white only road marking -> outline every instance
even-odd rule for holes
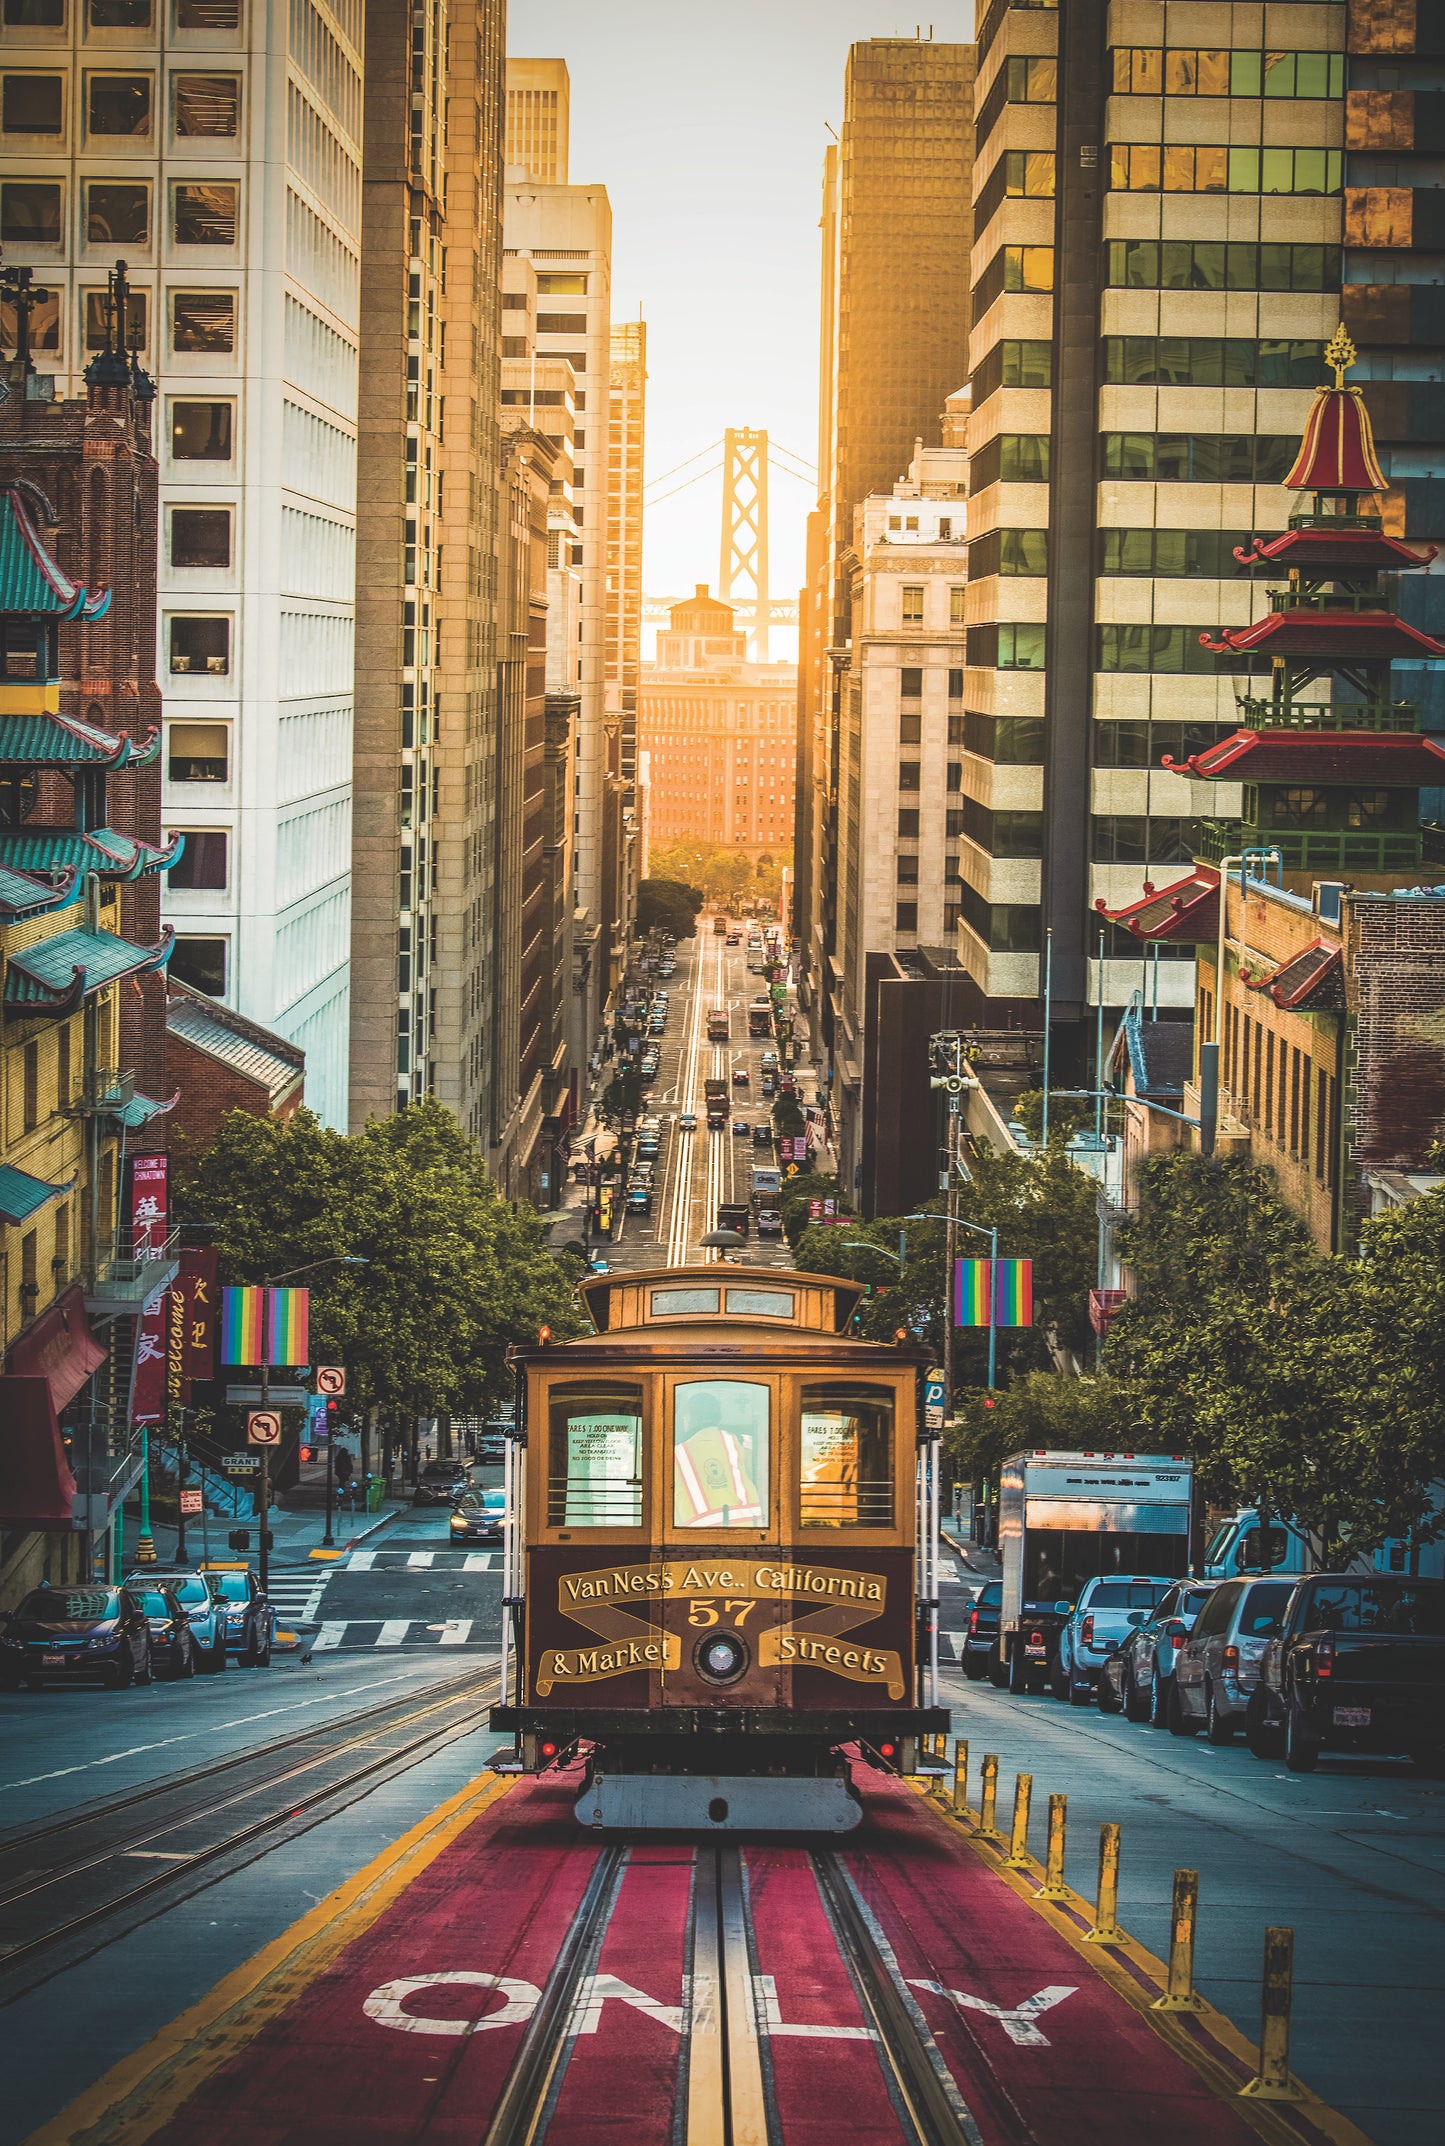
[[[348,1687],[242,1717],[236,1717],[195,1730],[125,1749],[88,1761],[0,1784],[0,1793],[46,1782],[121,1762],[128,1758],[222,1732],[230,1727],[244,1726],[291,1712],[328,1704],[333,1699],[376,1690],[387,1684],[406,1680],[406,1672],[381,1681],[370,1680],[360,1686]]]
[[[447,1620],[443,1626],[439,1643],[444,1646],[465,1644],[470,1636],[473,1620],[468,1619]]]
[[[412,1620],[388,1620],[383,1622],[375,1644],[379,1647],[399,1647],[404,1642]]]
[[[352,1554],[348,1560],[346,1569],[355,1572],[370,1571],[373,1567],[378,1553],[374,1551],[359,1551]]]
[[[876,2040],[872,2029],[864,2025],[790,2024],[782,2021],[776,1990],[776,1978],[770,1975],[758,1974],[753,1977],[758,2030],[771,2036],[829,2040]]]
[[[623,2002],[680,2035],[682,2030],[682,2009],[680,2005],[667,2005],[654,2000],[628,1983],[610,1974],[596,1974],[581,1981],[568,2032],[576,2034],[596,2034],[600,2028],[603,2002],[610,1998]]]
[[[1039,2015],[1051,2009],[1076,1992],[1075,1986],[1048,1986],[1014,2007],[1002,2007],[969,1993],[946,1988],[935,1981],[914,1979],[912,1987],[946,1997],[961,2009],[976,2011],[998,2022],[1011,2042],[1020,2047],[1041,2048],[1052,2046],[1035,2023]]]
[[[529,2020],[540,2000],[540,1990],[530,1982],[483,1972],[455,1971],[398,1979],[382,1985],[365,2000],[363,2014],[380,2026],[402,2032],[463,2036]],[[438,1986],[460,1985],[501,1992],[505,2000],[501,2008],[476,2019],[424,2017],[404,2010],[405,2001],[416,1993]]]

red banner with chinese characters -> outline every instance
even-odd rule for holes
[[[206,1381],[215,1378],[216,1323],[219,1294],[217,1282],[218,1259],[214,1248],[187,1248],[180,1253],[180,1270],[177,1286],[185,1301],[185,1334],[183,1374],[188,1381]]]
[[[131,1165],[132,1176],[130,1224],[135,1255],[140,1256],[147,1251],[159,1252],[167,1238],[169,1223],[168,1200],[168,1156],[163,1153],[134,1156]]]
[[[130,1419],[132,1426],[159,1424],[163,1419],[166,1402],[167,1335],[170,1291],[161,1290],[144,1309],[137,1324],[131,1384]]]

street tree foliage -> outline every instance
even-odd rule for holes
[[[667,930],[679,941],[695,937],[697,915],[703,906],[704,896],[701,888],[678,879],[654,876],[640,882],[638,890],[637,921],[640,930],[647,931],[657,928]]]
[[[745,852],[715,844],[681,842],[651,845],[649,856],[650,876],[678,881],[702,890],[708,899],[728,903],[777,900],[780,892],[782,867],[791,860],[786,851],[753,860]]]
[[[508,1346],[532,1341],[543,1323],[560,1339],[582,1328],[567,1274],[550,1255],[536,1211],[498,1198],[476,1145],[441,1105],[428,1099],[348,1136],[326,1127],[304,1108],[285,1122],[235,1111],[223,1119],[214,1145],[181,1176],[177,1212],[182,1224],[208,1225],[205,1240],[217,1248],[222,1283],[254,1283],[339,1254],[363,1258],[366,1266],[331,1268],[296,1282],[309,1290],[313,1358],[347,1365],[351,1403],[420,1413],[480,1411],[512,1391],[505,1359]]]
[[[974,1388],[959,1397],[954,1423],[947,1436],[945,1451],[956,1476],[964,1480],[995,1477],[1008,1454],[1027,1449],[1098,1451],[1116,1449],[1120,1422],[1129,1406],[1123,1380],[1088,1376],[1076,1378],[1040,1370],[1025,1373],[991,1396]]]
[[[1094,1183],[1051,1144],[1047,1154],[987,1154],[970,1163],[973,1181],[959,1190],[957,1211],[962,1224],[957,1236],[957,1257],[989,1256],[988,1240],[977,1231],[998,1227],[998,1257],[1033,1260],[1034,1326],[996,1329],[997,1372],[1002,1381],[1049,1365],[1053,1348],[1078,1353],[1089,1347],[1088,1294],[1097,1274],[1097,1221]],[[882,1218],[841,1229],[806,1228],[797,1240],[796,1263],[801,1270],[845,1275],[883,1290],[864,1306],[860,1329],[871,1338],[890,1339],[899,1326],[907,1326],[942,1351],[946,1277],[945,1230],[941,1199],[921,1210],[926,1219]],[[955,1390],[986,1384],[987,1330],[959,1329],[955,1347]],[[900,1234],[904,1240],[905,1260],[898,1266]]]
[[[1138,1289],[1112,1327],[1104,1362],[1116,1381],[1117,1421],[1111,1443],[1193,1454],[1202,1486],[1211,1496],[1293,1514],[1317,1535],[1327,1562],[1344,1548],[1367,1552],[1388,1537],[1431,1532],[1432,1485],[1445,1471],[1445,1382],[1439,1342],[1445,1327],[1445,1193],[1437,1192],[1363,1226],[1359,1258],[1321,1255],[1279,1197],[1271,1173],[1241,1161],[1179,1153],[1153,1158],[1141,1172],[1142,1206],[1120,1233],[1119,1249]]]
[[[619,1126],[625,1116],[638,1116],[642,1113],[644,1094],[642,1075],[639,1064],[631,1059],[620,1062],[617,1070],[599,1096],[594,1107],[595,1115],[600,1122],[612,1128]]]

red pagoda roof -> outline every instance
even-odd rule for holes
[[[1218,932],[1219,871],[1202,862],[1186,877],[1160,890],[1147,880],[1140,898],[1116,910],[1109,910],[1103,897],[1096,898],[1095,909],[1110,921],[1123,926],[1139,939],[1213,940]]]
[[[1287,487],[1329,492],[1383,492],[1387,487],[1375,453],[1369,418],[1360,389],[1343,385],[1337,372],[1337,385],[1318,388],[1304,430],[1297,460],[1283,481]]]
[[[1251,548],[1234,547],[1233,556],[1246,568],[1264,567],[1296,569],[1306,578],[1324,578],[1339,573],[1407,570],[1427,567],[1438,554],[1435,545],[1417,550],[1377,528],[1343,527],[1332,529],[1326,526],[1306,529],[1293,528],[1266,542],[1256,537]]]
[[[1278,1007],[1289,1010],[1302,1008],[1310,1004],[1335,1004],[1340,1002],[1340,976],[1342,969],[1342,948],[1338,942],[1317,939],[1264,976],[1245,980],[1247,989],[1266,993]]]
[[[1221,628],[1218,641],[1201,632],[1200,645],[1216,654],[1264,651],[1272,656],[1297,655],[1321,659],[1334,655],[1350,658],[1445,658],[1445,645],[1388,611],[1320,610],[1301,608],[1275,612],[1245,628]]]
[[[1242,729],[1179,763],[1165,754],[1161,764],[1168,771],[1205,779],[1300,782],[1314,784],[1358,783],[1397,786],[1445,784],[1445,749],[1431,738],[1407,734],[1269,729]]]

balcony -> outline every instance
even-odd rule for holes
[[[1194,823],[1192,846],[1197,858],[1216,864],[1245,850],[1270,849],[1279,851],[1285,872],[1320,871],[1329,875],[1350,871],[1376,873],[1417,870],[1424,854],[1426,830],[1379,832],[1358,830],[1286,831],[1227,822],[1200,820]]]
[[[1334,614],[1344,612],[1378,615],[1393,615],[1393,606],[1382,593],[1332,590],[1306,590],[1295,587],[1272,588],[1267,591],[1271,613],[1280,614],[1310,611]]]
[[[1241,728],[1386,734],[1417,733],[1419,729],[1419,707],[1411,701],[1374,701],[1357,703],[1276,701],[1265,697],[1237,696]]]
[[[159,1239],[146,1232],[126,1230],[100,1243],[93,1275],[86,1283],[84,1302],[87,1313],[101,1318],[137,1314],[157,1291],[170,1285],[179,1268],[179,1233],[174,1231]]]

